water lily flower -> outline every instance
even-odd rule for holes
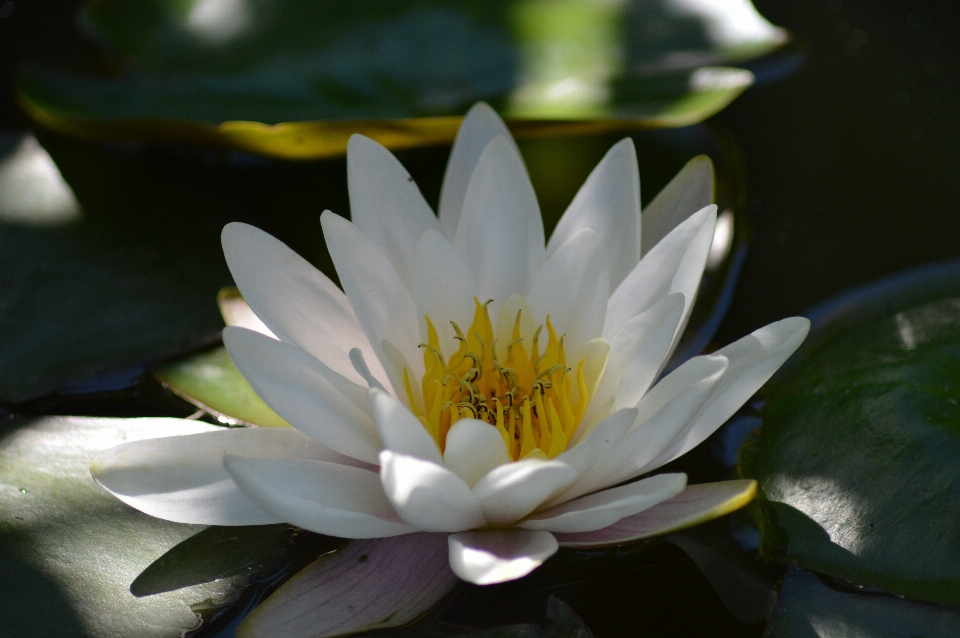
[[[697,157],[641,214],[636,153],[629,138],[615,145],[586,180],[547,243],[533,187],[514,141],[491,107],[479,103],[467,115],[454,144],[435,215],[396,157],[362,135],[351,138],[347,159],[352,222],[326,211],[320,221],[343,290],[281,242],[249,225],[232,223],[223,230],[224,253],[238,287],[262,325],[260,331],[228,326],[222,336],[232,359],[257,393],[294,428],[240,428],[127,443],[101,453],[91,467],[96,480],[126,503],[156,517],[187,523],[242,525],[287,522],[315,532],[353,539],[387,538],[426,532],[446,540],[450,568],[463,580],[485,585],[523,577],[563,546],[614,545],[723,514],[751,499],[755,485],[749,480],[687,487],[684,473],[643,476],[692,449],[731,416],[799,346],[809,326],[803,317],[775,322],[712,354],[690,359],[654,385],[688,320],[710,247],[716,221],[710,160]]]

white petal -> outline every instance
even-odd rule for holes
[[[246,328],[274,338],[278,338],[256,315],[245,300],[235,288],[222,288],[217,295],[218,306],[225,324],[229,326],[234,326]]]
[[[230,223],[223,228],[222,237],[224,254],[232,275],[245,299],[256,315],[279,339],[302,348],[348,379],[360,381],[346,356],[353,347],[373,355],[374,351],[344,293],[322,273],[280,241],[254,227],[240,223]],[[372,373],[381,380],[387,379],[378,361],[374,363]]]
[[[576,444],[557,456],[556,460],[564,463],[575,469],[579,475],[583,475],[602,461],[622,440],[636,420],[638,412],[634,407],[617,411],[601,421]]]
[[[749,479],[687,486],[682,493],[649,509],[629,517],[624,518],[610,526],[595,531],[569,534],[558,534],[557,537],[563,547],[598,547],[622,544],[687,528],[732,512],[747,504],[756,493],[757,482]]]
[[[472,107],[465,116],[454,142],[443,180],[439,204],[439,220],[441,231],[448,240],[452,242],[456,234],[468,185],[477,163],[483,151],[492,140],[502,136],[509,142],[518,159],[520,154],[509,131],[497,113],[487,103],[479,102]]]
[[[685,166],[649,204],[642,212],[642,230],[641,255],[645,255],[675,228],[691,215],[713,202],[714,186],[713,166],[709,157],[702,155],[690,160]]]
[[[401,280],[412,294],[414,249],[420,236],[428,230],[440,231],[438,220],[407,171],[392,153],[378,143],[364,136],[354,134],[348,142],[347,159],[348,185],[352,223],[377,244],[393,265]]]
[[[713,236],[716,219],[716,205],[710,205],[691,216],[677,227],[648,253],[644,255],[637,266],[611,295],[603,332],[604,336],[609,339],[618,332],[627,321],[636,316],[670,293],[679,292],[684,295],[686,305],[674,339],[674,347],[682,332],[694,304]]]
[[[723,356],[729,360],[729,366],[705,403],[684,429],[662,453],[648,463],[642,471],[648,471],[680,456],[699,444],[732,416],[773,374],[800,345],[809,331],[809,320],[802,317],[792,317],[770,324],[715,352],[712,356]]]
[[[494,468],[512,462],[502,435],[496,427],[486,422],[474,419],[461,419],[451,427],[447,435],[443,459],[446,467],[461,477],[471,488],[485,475]]]
[[[489,143],[478,161],[466,192],[462,214],[454,240],[454,246],[476,278],[477,294],[481,302],[491,299],[495,302],[490,308],[491,315],[496,316],[500,305],[513,293],[524,294],[545,262],[543,225],[538,204],[523,163],[508,138],[498,137]]]
[[[575,233],[554,252],[535,279],[526,300],[538,322],[550,315],[552,324],[558,332],[565,335],[565,349],[574,354],[588,340],[600,336],[603,326],[609,294],[607,260],[604,254],[607,249],[593,230],[586,228]]]
[[[381,347],[381,341],[387,340],[397,347],[414,367],[410,372],[417,378],[422,377],[422,361],[418,362],[418,323],[414,303],[393,267],[376,244],[357,229],[352,223],[326,210],[320,217],[328,248],[344,289],[359,322],[392,384],[394,393],[401,398],[404,394],[402,380],[392,368]]]
[[[578,498],[536,513],[517,525],[526,529],[538,529],[553,532],[573,533],[597,530],[608,526],[623,518],[645,510],[682,492],[686,484],[686,475],[682,473],[657,475],[652,477]]]
[[[639,172],[634,144],[630,138],[625,138],[613,146],[589,176],[558,223],[547,245],[547,259],[565,242],[581,229],[590,228],[596,232],[606,253],[609,264],[610,284],[614,289],[637,264],[640,258],[641,225]]]
[[[403,454],[442,465],[443,459],[439,449],[434,440],[426,430],[423,425],[409,409],[383,390],[374,388],[369,391],[369,401],[381,440],[386,448]]]
[[[596,394],[584,417],[586,421],[592,418],[595,411],[609,399],[615,397],[615,408],[635,405],[653,382],[670,347],[683,311],[684,301],[682,293],[672,293],[651,307],[625,323],[610,342],[610,356]]]
[[[483,512],[469,487],[459,476],[442,466],[408,456],[385,450],[380,453],[381,481],[384,490],[395,510],[404,521],[422,531],[442,532],[461,531],[485,525]]]
[[[377,473],[371,470],[322,461],[285,458],[248,458],[227,455],[223,461],[226,470],[243,492],[263,509],[272,513],[281,520],[314,532],[346,538],[376,538],[410,533],[416,531],[399,519],[383,492]]]
[[[283,522],[281,518],[261,508],[243,494],[223,468],[222,459],[225,454],[257,454],[262,456],[288,459],[303,458],[356,464],[360,463],[335,452],[292,428],[225,428],[210,426],[210,432],[128,442],[99,453],[91,465],[91,473],[98,482],[125,503],[152,516],[176,522],[215,525],[250,525]]]
[[[535,318],[532,311],[524,298],[518,294],[513,294],[507,298],[498,310],[494,333],[498,348],[498,354],[506,359],[506,345],[512,341],[513,329],[519,312],[520,315],[520,334],[528,353],[532,345],[532,339],[538,325],[545,321],[545,317]],[[540,340],[542,349],[544,342]]]
[[[653,388],[637,405],[638,413],[637,424],[602,462],[583,476],[552,502],[560,502],[613,485],[643,473],[639,470],[669,445],[688,424],[709,397],[712,390],[718,384],[727,365],[726,357],[695,357],[681,366]]]
[[[268,636],[288,638],[317,638],[399,626],[413,622],[429,610],[460,582],[450,568],[447,536],[440,534],[417,533],[400,536],[351,542],[336,552],[325,554],[289,579],[246,617],[237,629],[237,638],[252,638]]]
[[[471,324],[475,310],[474,298],[477,288],[472,275],[461,257],[447,240],[437,232],[427,231],[417,243],[414,262],[416,307],[422,342],[427,343],[427,331],[424,316],[429,316],[437,332],[441,347],[448,355],[452,351],[456,351],[455,332],[450,322],[454,321],[465,329]]]
[[[229,327],[223,330],[224,343],[235,365],[258,395],[282,417],[292,425],[320,442],[346,455],[375,464],[382,445],[367,406],[366,389],[344,378],[301,349],[291,345],[242,328]]]
[[[449,536],[449,557],[451,568],[462,580],[478,585],[489,585],[517,579],[526,575],[538,567],[558,550],[557,541],[549,532],[513,529],[509,530],[475,531],[455,534]]]
[[[546,461],[538,459],[528,459],[497,467],[491,471],[474,486],[473,491],[482,508],[487,520],[493,525],[504,525],[512,523],[527,515],[534,510],[549,497],[572,483],[577,477],[577,470],[559,461]]]

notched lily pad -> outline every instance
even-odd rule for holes
[[[955,505],[960,501],[960,314],[960,264],[954,262],[890,279],[844,296],[810,313],[823,319],[794,360],[776,379],[769,390],[759,439],[747,443],[741,455],[742,474],[758,479],[760,488],[755,508],[762,531],[761,553],[858,584],[932,602],[960,604],[960,522]]]
[[[722,109],[754,81],[750,71],[722,66],[753,59],[784,44],[788,35],[762,18],[747,0],[690,3],[670,0],[636,3],[611,3],[586,0],[465,0],[373,0],[359,4],[342,0],[250,0],[231,2],[160,0],[110,0],[90,3],[81,14],[81,24],[124,71],[114,77],[83,77],[46,68],[26,68],[20,80],[20,103],[37,121],[62,132],[100,140],[136,139],[233,147],[279,157],[312,158],[343,154],[349,134],[361,132],[394,149],[452,141],[462,113],[475,101],[488,100],[513,122],[517,135],[610,131],[629,123],[661,127],[693,124]]]

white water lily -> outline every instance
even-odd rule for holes
[[[399,162],[382,146],[359,135],[351,139],[347,159],[352,222],[326,211],[320,220],[343,290],[276,239],[248,225],[230,224],[223,231],[224,254],[238,286],[265,329],[225,328],[223,337],[232,359],[258,395],[295,428],[232,429],[128,443],[101,453],[91,467],[96,480],[125,502],[153,516],[188,523],[242,525],[287,522],[316,532],[358,540],[427,532],[448,535],[449,565],[466,582],[489,584],[523,577],[563,546],[613,545],[724,514],[751,499],[755,484],[745,481],[687,487],[685,474],[661,474],[630,482],[689,451],[729,418],[799,346],[809,326],[803,317],[776,322],[708,356],[694,357],[653,385],[686,324],[711,244],[716,219],[709,159],[695,158],[641,214],[634,144],[627,138],[613,147],[585,182],[546,244],[538,204],[518,150],[500,118],[482,103],[469,112],[453,146],[436,216]]]

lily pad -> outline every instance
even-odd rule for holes
[[[208,429],[209,425],[170,419],[145,419],[127,420],[57,417],[8,419],[0,428],[0,560],[4,567],[0,574],[0,611],[4,619],[4,633],[24,637],[177,638],[182,630],[196,627],[200,620],[190,606],[208,599],[214,604],[230,602],[250,579],[249,573],[232,573],[214,581],[138,598],[130,592],[130,584],[159,556],[204,527],[178,524],[147,517],[118,501],[94,482],[88,470],[91,459],[101,450],[124,441]]]
[[[812,574],[795,566],[788,572],[765,634],[766,638],[847,638],[853,636],[869,636],[873,638],[901,638],[907,636],[922,636],[926,638],[947,638],[960,634],[960,613],[956,609],[902,599],[897,597],[838,590],[825,585]]]
[[[89,3],[80,16],[85,29],[124,71],[112,77],[87,77],[47,68],[26,68],[20,80],[20,104],[38,121],[61,132],[101,140],[135,139],[232,147],[279,157],[312,158],[343,154],[350,134],[360,131],[393,149],[452,141],[461,115],[474,101],[488,100],[512,121],[517,135],[608,131],[629,125],[681,126],[700,121],[722,109],[754,81],[750,71],[722,66],[753,59],[784,44],[787,33],[764,20],[747,0],[691,3],[671,0],[638,3],[526,0],[417,1],[275,0],[109,0]]]
[[[892,278],[832,301],[809,314],[821,320],[804,347],[769,387],[759,439],[747,442],[741,455],[741,473],[759,481],[756,511],[762,534],[760,553],[858,584],[930,602],[960,604],[960,520],[955,513],[960,497],[960,309],[960,263],[952,262]]]

